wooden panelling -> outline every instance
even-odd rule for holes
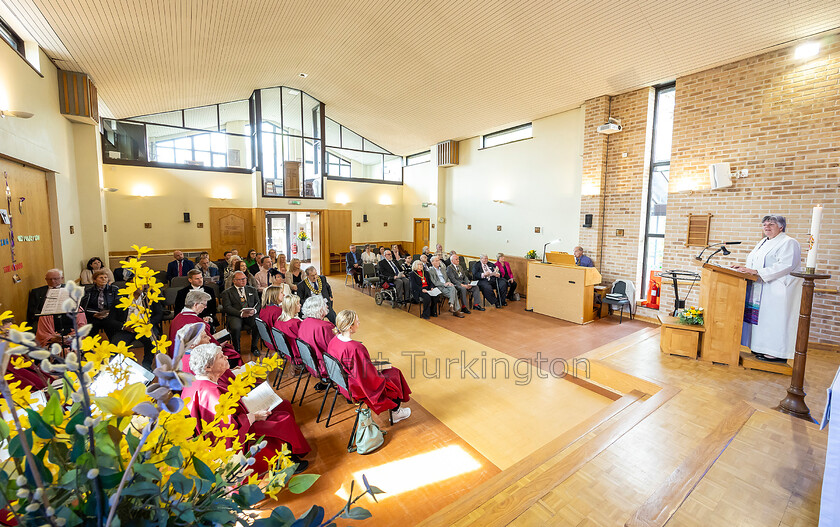
[[[7,205],[4,180],[0,180],[0,209],[7,209],[11,217],[12,226],[0,223],[0,259],[0,311],[11,310],[15,313],[17,323],[25,319],[29,291],[33,288],[45,285],[44,275],[54,264],[51,225],[51,215],[47,196],[46,174],[42,171],[0,158],[0,174],[6,175],[11,195],[11,208]],[[12,244],[9,237],[13,230],[15,262],[23,267],[12,271]],[[79,271],[75,268],[65,271],[66,279],[76,279]],[[12,279],[16,273],[21,280],[18,284]],[[31,240],[37,235],[37,241],[19,241],[19,236],[26,240]]]
[[[419,254],[423,247],[429,245],[430,227],[430,218],[413,218],[413,243],[414,249],[418,252],[413,254]],[[434,248],[430,248],[431,251]]]
[[[688,215],[688,230],[687,230],[685,246],[704,247],[708,245],[709,241],[709,233],[712,214],[694,215]]]
[[[248,208],[216,208],[210,207],[211,259],[221,259],[225,250],[237,249],[240,255],[244,257],[250,249],[255,248],[257,243],[254,226],[254,209]]]
[[[348,210],[329,210],[324,212],[328,219],[329,223],[328,244],[330,252],[335,253],[339,253],[346,252],[352,241],[352,211]]]

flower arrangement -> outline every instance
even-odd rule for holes
[[[155,380],[148,386],[128,382],[128,370],[111,356],[134,357],[124,344],[112,344],[90,334],[91,325],[77,327],[76,317],[68,351],[56,342],[48,349],[40,348],[26,323],[12,324],[13,314],[9,310],[0,315],[5,330],[0,333],[0,445],[9,451],[0,465],[0,520],[25,525],[118,527],[123,525],[233,525],[286,526],[298,521],[287,507],[277,506],[266,519],[247,511],[267,497],[275,499],[282,489],[301,494],[320,477],[312,474],[293,475],[296,467],[285,448],[268,461],[269,469],[262,477],[250,468],[267,442],[249,435],[246,439],[251,448],[244,448],[232,424],[226,425],[242,397],[260,380],[283,363],[277,356],[262,358],[235,377],[216,407],[215,420],[200,427],[213,432],[196,434],[197,423],[178,394],[193,378],[179,369],[184,350],[174,349],[174,358],[166,352],[173,344],[164,337],[155,338],[149,320],[151,303],[160,301],[162,285],[141,259],[151,248],[132,246],[138,257],[121,262],[135,276],[121,291],[120,307],[137,306],[126,322],[138,336],[152,337],[156,356]],[[5,370],[9,363],[17,368],[38,369],[58,379],[46,389],[45,403],[39,403],[30,389]],[[351,507],[362,495],[382,493],[364,479],[365,491],[349,501],[327,524],[337,518],[366,519],[371,513],[360,507]],[[95,376],[106,370],[120,386],[104,397],[94,397],[91,387]],[[69,295],[62,308],[65,313],[77,313],[84,289],[71,281],[66,284]],[[325,510],[315,505],[300,518],[308,518],[306,525],[321,525]]]
[[[703,325],[704,322],[703,317],[703,308],[701,307],[699,308],[692,306],[678,314],[678,319],[681,323],[689,325]]]
[[[533,250],[528,251],[525,256],[526,259],[535,259],[537,258],[537,254],[535,250],[531,249]]]
[[[309,239],[309,238],[305,231],[303,230],[301,230],[297,235],[298,240],[303,241],[305,241]]]

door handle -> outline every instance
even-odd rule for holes
[[[539,275],[535,275],[535,278],[541,278],[541,276]]]
[[[571,284],[575,284],[577,282],[573,281],[569,280],[571,281],[567,281]]]

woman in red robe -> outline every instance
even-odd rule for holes
[[[277,286],[269,286],[263,291],[262,300],[262,307],[259,312],[258,317],[264,321],[270,327],[275,326],[276,321],[281,317],[283,310],[280,304],[283,297],[283,292],[281,288]]]
[[[392,367],[379,372],[372,363],[367,349],[360,342],[352,340],[351,336],[358,330],[359,322],[357,314],[351,310],[343,310],[336,316],[336,337],[330,342],[327,353],[342,363],[348,372],[350,395],[340,389],[343,396],[355,400],[362,400],[377,414],[390,408],[392,421],[395,423],[409,417],[411,413],[410,408],[400,406],[400,404],[409,400],[410,389],[400,370]]]
[[[185,325],[196,323],[201,323],[205,325],[205,331],[210,338],[210,342],[221,347],[232,368],[242,364],[241,357],[229,342],[222,344],[217,341],[213,336],[212,329],[208,322],[202,319],[198,316],[206,307],[206,303],[211,299],[210,295],[203,291],[199,290],[194,290],[187,293],[185,300],[185,307],[171,322],[169,334],[169,338],[173,343],[176,335]]]
[[[312,295],[305,300],[302,310],[304,318],[300,325],[298,338],[308,344],[315,354],[319,372],[309,372],[326,380],[328,376],[324,362],[323,353],[327,351],[329,345],[335,336],[334,330],[335,326],[326,319],[329,313],[329,305],[321,295]],[[315,390],[324,390],[329,385],[323,381],[316,384]]]
[[[247,434],[254,434],[256,443],[262,436],[268,445],[257,454],[257,462],[254,466],[254,470],[261,473],[267,469],[267,460],[282,450],[283,444],[288,444],[294,462],[299,463],[298,471],[304,470],[309,462],[300,460],[299,456],[306,455],[311,449],[295,420],[293,408],[287,400],[272,410],[250,413],[241,402],[235,412],[221,426],[233,425],[237,430],[244,449],[250,447],[244,440]],[[221,395],[227,392],[227,387],[220,382],[220,378],[228,369],[228,361],[220,347],[214,344],[203,344],[193,348],[190,357],[190,367],[197,378],[183,390],[181,397],[186,401],[191,416],[197,419],[197,432],[201,433],[203,424],[211,422],[215,417],[215,410]]]
[[[283,300],[283,311],[281,315],[275,322],[274,327],[281,331],[286,338],[286,342],[293,357],[293,362],[297,365],[302,363],[296,343],[297,338],[301,321],[297,316],[300,311],[300,298],[296,295],[286,295]]]

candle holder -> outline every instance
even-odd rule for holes
[[[787,394],[774,409],[801,419],[816,422],[811,416],[809,408],[805,402],[804,379],[813,299],[815,284],[815,280],[831,278],[829,274],[816,274],[813,268],[807,268],[805,273],[791,272],[792,276],[803,278],[803,290],[801,299],[799,320],[795,348],[794,362],[790,386],[787,390]]]

